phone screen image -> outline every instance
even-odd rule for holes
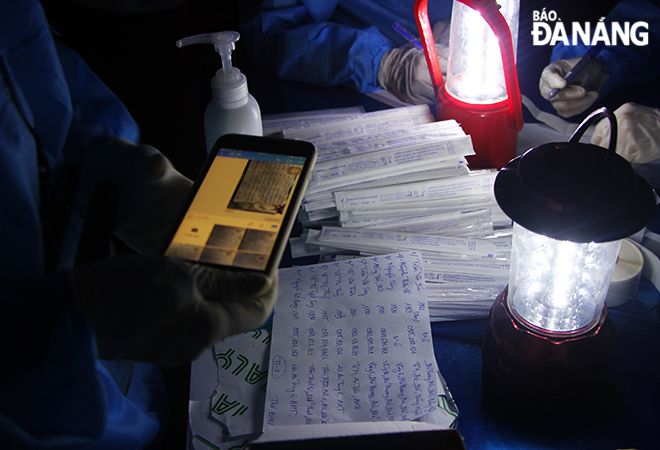
[[[266,270],[270,258],[289,207],[295,189],[300,180],[303,167],[307,158],[300,156],[293,156],[224,148],[220,147],[165,253],[166,255],[192,261],[255,270]]]

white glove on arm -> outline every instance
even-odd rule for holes
[[[162,249],[166,236],[179,212],[193,182],[175,170],[171,163],[155,148],[145,145],[135,145],[128,142],[115,139],[109,139],[97,143],[81,169],[83,185],[91,192],[97,183],[106,180],[115,182],[119,189],[118,213],[115,234],[134,250],[143,254],[158,254]]]
[[[169,366],[194,360],[207,348],[227,337],[259,327],[267,320],[274,306],[277,293],[277,271],[274,279],[260,274],[236,272],[191,263],[167,257],[130,255],[111,258],[92,265],[78,267],[68,271],[75,305],[83,312],[95,330],[97,348],[100,359],[128,359]]]
[[[660,159],[660,110],[632,103],[626,103],[614,111],[618,123],[616,151],[634,166],[638,166],[648,162]],[[610,139],[610,124],[608,120],[601,120],[597,125],[591,139],[592,144],[608,147]]]
[[[547,99],[552,89],[563,89],[550,102],[560,116],[567,118],[582,113],[594,103],[609,77],[609,72],[604,62],[598,58],[594,58],[576,77],[568,88],[564,77],[582,58],[574,58],[567,60],[558,60],[546,66],[542,72],[539,84],[540,94]]]
[[[409,43],[400,47],[388,50],[383,56],[379,64],[377,77],[379,85],[389,91],[402,101],[413,104],[423,104],[434,103],[436,99],[428,67],[423,50],[422,50]],[[449,21],[442,21],[435,24],[433,28],[433,34],[436,41],[436,48],[443,74],[446,75],[449,53],[448,41],[449,31]]]

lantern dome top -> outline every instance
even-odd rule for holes
[[[577,242],[606,242],[621,239],[631,235],[643,228],[652,219],[655,208],[655,199],[652,189],[644,179],[635,173],[629,162],[616,153],[616,132],[612,132],[609,149],[590,144],[578,143],[579,139],[591,122],[604,115],[611,120],[611,130],[617,130],[615,115],[603,108],[589,115],[567,142],[543,144],[528,151],[507,164],[496,177],[494,189],[498,204],[512,220],[527,229],[556,239]]]

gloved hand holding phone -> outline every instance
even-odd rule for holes
[[[81,171],[84,177],[81,181],[91,192],[100,181],[113,181],[118,187],[118,207],[115,234],[138,253],[155,255],[161,252],[168,232],[179,212],[192,185],[191,181],[176,170],[168,159],[163,156],[157,149],[147,145],[135,145],[129,142],[116,139],[106,139],[95,144]]]
[[[110,258],[97,263],[68,270],[74,302],[91,323],[95,331],[98,352],[101,359],[128,359],[169,366],[194,360],[207,348],[227,337],[259,327],[267,320],[273,309],[277,293],[277,271],[272,279],[262,274],[226,270],[161,256],[143,256],[131,255]]]

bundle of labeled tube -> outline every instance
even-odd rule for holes
[[[511,241],[511,222],[497,206],[493,190],[496,171],[470,170],[465,157],[474,154],[471,139],[454,120],[435,122],[427,105],[420,105],[366,113],[361,107],[315,111],[264,117],[264,135],[274,135],[313,142],[318,150],[318,159],[307,189],[299,216],[304,230],[301,236],[291,239],[292,257],[297,258],[318,255],[322,262],[412,250],[421,252],[431,321],[457,320],[486,317],[494,300],[508,282]]]

